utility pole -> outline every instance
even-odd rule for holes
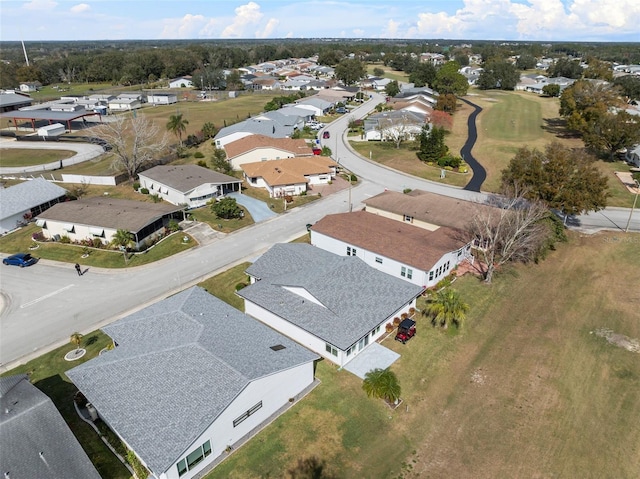
[[[634,180],[636,192],[635,193],[634,201],[632,206],[625,230],[626,234],[629,230],[630,225],[632,217],[640,191],[640,183],[636,180]]]

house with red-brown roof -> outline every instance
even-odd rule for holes
[[[271,197],[282,197],[288,195],[299,195],[308,190],[308,185],[326,184],[335,178],[338,165],[335,161],[327,157],[319,156],[304,157],[255,162],[241,165],[246,182],[251,186],[265,188],[269,193]]]
[[[457,265],[470,256],[471,245],[461,232],[453,228],[441,227],[431,231],[404,223],[365,211],[328,215],[310,227],[311,244],[332,253],[344,256],[357,256],[368,265],[393,276],[423,287],[434,286],[451,272]]]
[[[230,142],[223,146],[228,160],[234,169],[240,169],[243,164],[248,163],[288,158],[313,156],[312,148],[304,139],[276,138],[255,134]]]

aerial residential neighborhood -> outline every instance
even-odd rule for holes
[[[104,5],[12,2],[2,5],[0,95],[0,465],[4,478],[202,479],[259,478],[636,477],[640,467],[639,304],[640,264],[640,57],[635,24],[610,22],[597,6],[562,0],[573,16],[532,3],[486,2],[487,16],[468,1],[367,5],[358,0],[348,4],[321,2],[313,15],[294,2],[224,2],[211,14],[202,3],[166,4],[163,18],[133,2],[124,8],[135,22]],[[530,25],[550,15],[568,31]],[[29,16],[33,31],[19,33],[12,23]],[[632,18],[637,7],[611,6],[611,10]],[[104,14],[119,22],[105,30]]]

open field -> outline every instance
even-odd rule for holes
[[[55,150],[21,149],[6,148],[0,151],[0,167],[22,167],[45,164],[65,159],[75,155],[76,151],[64,150],[65,149]]]
[[[603,327],[633,338],[640,338],[640,325],[637,314],[640,298],[634,279],[640,266],[639,235],[606,234],[584,237],[574,234],[541,264],[508,268],[489,286],[470,276],[453,284],[472,307],[462,332],[434,330],[425,319],[418,319],[418,335],[405,345],[387,339],[383,344],[403,355],[392,367],[401,381],[403,404],[393,412],[380,400],[368,399],[361,389],[361,380],[325,361],[318,363],[317,374],[323,384],[209,474],[207,479],[280,477],[300,459],[314,456],[325,462],[326,470],[341,478],[382,477],[396,478],[595,477],[636,478],[640,461],[640,355],[612,345],[592,332]]]
[[[367,74],[373,75],[373,69],[378,68],[383,69],[384,73],[383,77],[400,82],[408,82],[409,75],[402,71],[397,71],[384,65],[383,63],[368,63],[366,66],[367,70]]]

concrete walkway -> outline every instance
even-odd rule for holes
[[[14,139],[2,139],[0,142],[0,151],[4,149],[25,149],[68,150],[75,151],[76,155],[61,161],[63,167],[70,166],[90,160],[99,156],[104,153],[103,146],[86,143],[82,143],[38,142],[34,142],[18,141]],[[56,161],[51,163],[21,167],[0,167],[0,174],[6,175],[26,173],[35,173],[50,170],[55,170],[60,168],[60,161]]]
[[[467,119],[468,137],[460,152],[463,159],[471,168],[473,172],[473,176],[464,188],[464,189],[469,191],[480,192],[482,185],[486,179],[486,171],[482,165],[476,160],[472,154],[472,150],[477,140],[477,134],[476,119],[482,108],[466,99],[461,98],[459,99],[474,108],[474,110]]]

